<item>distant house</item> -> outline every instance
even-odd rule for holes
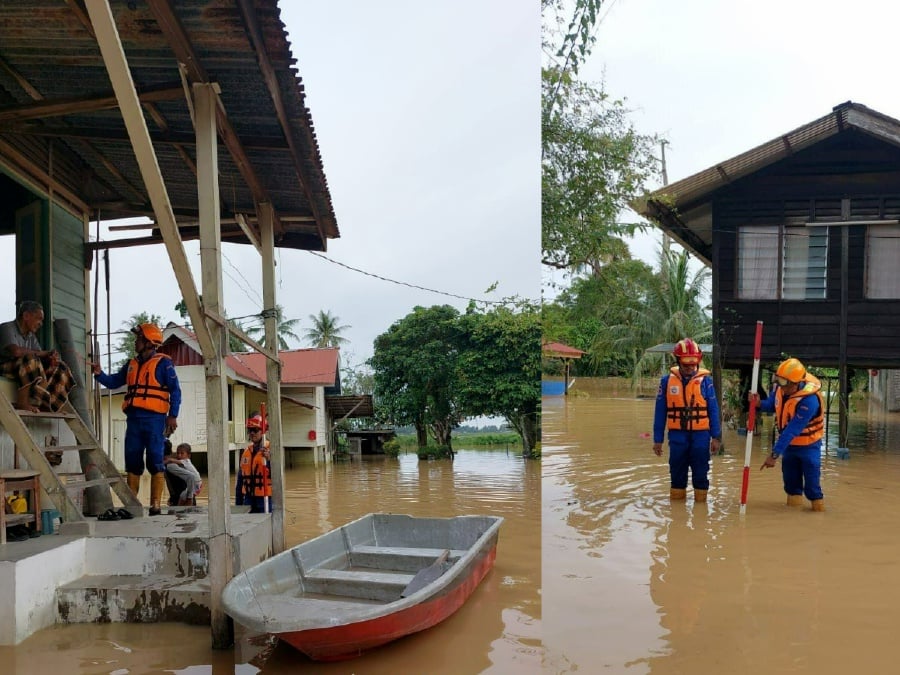
[[[286,350],[278,353],[282,364],[282,411],[283,441],[287,459],[318,463],[330,461],[333,449],[331,434],[332,423],[326,407],[326,392],[336,394],[340,392],[339,369],[339,348]],[[172,438],[173,443],[189,442],[195,454],[200,452],[199,463],[205,465],[207,418],[205,369],[196,336],[184,327],[171,324],[164,329],[164,343],[159,350],[173,359],[182,389],[182,402],[178,428]],[[255,353],[230,353],[225,360],[227,375],[228,437],[229,451],[236,451],[246,446],[245,422],[251,413],[258,411],[266,399],[266,355]],[[103,412],[110,411],[111,433],[103,433],[103,444],[115,464],[120,467],[124,466],[125,417],[121,407],[124,390],[104,391]]]
[[[830,113],[723,162],[655,191],[633,206],[712,269],[713,358],[717,368],[751,369],[756,321],[763,321],[762,362],[772,365],[788,354],[810,365],[839,368],[841,410],[847,410],[851,369],[900,369],[900,151],[900,121],[855,103],[847,102],[835,107]],[[841,439],[846,440],[846,422],[842,419]]]

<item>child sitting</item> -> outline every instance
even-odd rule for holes
[[[202,480],[198,470],[194,466],[191,461],[191,446],[187,443],[182,443],[176,447],[175,457],[168,455],[163,458],[167,473],[170,473],[184,482],[185,488],[178,496],[178,506],[195,505],[195,497],[202,489]]]

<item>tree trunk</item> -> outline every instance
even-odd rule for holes
[[[428,444],[427,429],[424,423],[416,422],[414,426],[416,430],[417,446],[420,449],[426,447]]]

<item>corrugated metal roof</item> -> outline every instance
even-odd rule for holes
[[[659,189],[632,203],[634,210],[657,224],[683,246],[694,253],[709,266],[711,262],[712,230],[710,203],[716,191],[791,155],[851,128],[859,130],[900,147],[900,121],[856,103],[849,101],[837,106],[828,114],[725,161]]]
[[[286,385],[333,386],[337,383],[339,348],[327,349],[304,349],[281,351],[277,354],[282,364],[282,373],[281,384]],[[243,373],[261,383],[266,383],[266,356],[258,353],[239,353],[226,356],[226,364],[239,374]]]
[[[220,88],[219,143],[218,163],[221,192],[222,236],[225,241],[248,241],[233,218],[241,213],[254,223],[257,203],[269,201],[276,212],[276,246],[325,251],[327,240],[339,234],[311,116],[276,0],[144,0],[140,3],[112,0],[110,4],[173,208],[184,239],[196,236],[197,198],[194,130],[184,84],[214,81]],[[0,0],[0,161],[45,189],[51,175],[56,199],[106,219],[154,215],[83,3],[54,0]]]

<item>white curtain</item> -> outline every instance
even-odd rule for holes
[[[741,299],[777,299],[777,293],[779,253],[778,246],[779,226],[766,225],[764,226],[743,226],[738,229],[738,280],[737,297]]]
[[[900,298],[900,225],[892,224],[890,225],[871,225],[867,228],[866,251],[866,297],[872,299],[895,299]]]

